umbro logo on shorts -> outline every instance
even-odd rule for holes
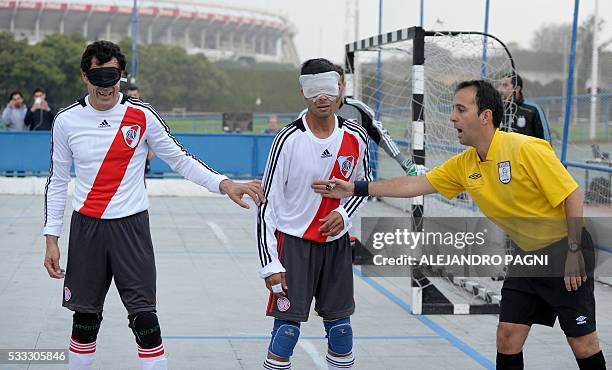
[[[109,128],[112,126],[105,120],[103,120],[98,127],[101,128]]]
[[[321,158],[327,158],[332,157],[331,153],[327,150],[329,149],[325,149],[323,153],[321,154]]]
[[[577,325],[585,324],[586,322],[587,317],[585,316],[580,316],[575,319],[577,323]]]
[[[482,177],[483,176],[479,173],[474,173],[469,176],[468,177],[473,180],[476,180]]]

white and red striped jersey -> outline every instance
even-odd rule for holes
[[[182,176],[214,192],[220,192],[219,185],[226,177],[216,172],[185,150],[174,138],[160,116],[149,104],[121,95],[116,105],[109,110],[99,111],[92,107],[87,96],[60,111],[55,118],[52,133],[50,174],[45,190],[45,219],[44,234],[60,236],[62,224],[71,165],[75,164],[76,182],[72,203],[74,210],[84,215],[95,218],[112,219],[129,216],[147,209],[149,205],[144,179],[145,161],[149,149]]]
[[[316,137],[311,131],[306,121],[306,116],[302,116],[279,132],[274,139],[264,174],[262,185],[267,201],[259,207],[257,218],[257,237],[261,266],[259,273],[262,278],[285,270],[279,260],[275,234],[277,230],[283,233],[321,243],[337,239],[344,235],[351,227],[351,220],[359,207],[366,203],[367,197],[354,197],[339,199],[324,198],[319,194],[315,193],[311,186],[314,181],[336,177],[347,181],[364,180],[371,180],[369,164],[368,138],[365,129],[359,125],[337,116],[334,130],[328,138],[322,139]],[[325,237],[318,230],[323,223],[319,221],[333,211],[339,212],[344,221],[344,229],[336,237]]]

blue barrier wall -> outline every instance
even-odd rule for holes
[[[261,178],[263,173],[274,135],[228,134],[205,134],[186,133],[174,135],[187,151],[204,161],[212,168],[233,178]],[[18,171],[40,176],[47,176],[50,162],[50,132],[0,132],[0,173]],[[166,163],[156,157],[151,163],[151,174],[158,177],[175,175]]]

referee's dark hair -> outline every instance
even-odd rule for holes
[[[322,58],[318,58],[314,59],[310,59],[303,63],[301,68],[300,75],[306,75],[323,73],[333,71],[337,72],[336,67],[333,63],[326,59]]]
[[[118,45],[108,41],[101,40],[89,44],[82,56],[81,63],[81,70],[86,73],[90,70],[94,56],[98,64],[103,64],[109,62],[114,56],[117,60],[121,71],[124,71],[126,66],[126,59],[119,46]]]
[[[484,80],[471,80],[469,81],[464,81],[460,83],[455,90],[455,93],[465,88],[472,87],[476,89],[475,101],[478,108],[478,114],[481,114],[484,110],[489,109],[492,111],[493,121],[494,128],[498,128],[503,119],[503,102],[500,94],[496,88],[489,82]]]

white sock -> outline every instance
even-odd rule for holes
[[[167,370],[167,358],[166,360],[163,344],[160,345],[154,348],[148,349],[141,348],[139,345],[138,352],[141,363],[142,370]]]
[[[291,368],[291,362],[289,361],[285,362],[267,358],[266,359],[263,365],[263,369],[268,370],[290,370]]]
[[[326,358],[329,370],[352,369],[354,364],[354,357],[352,353],[349,356],[341,357],[334,356],[328,353],[327,354]]]
[[[96,346],[96,342],[90,343],[80,343],[75,340],[71,336],[68,358],[69,356],[69,370],[91,370],[95,357]]]

